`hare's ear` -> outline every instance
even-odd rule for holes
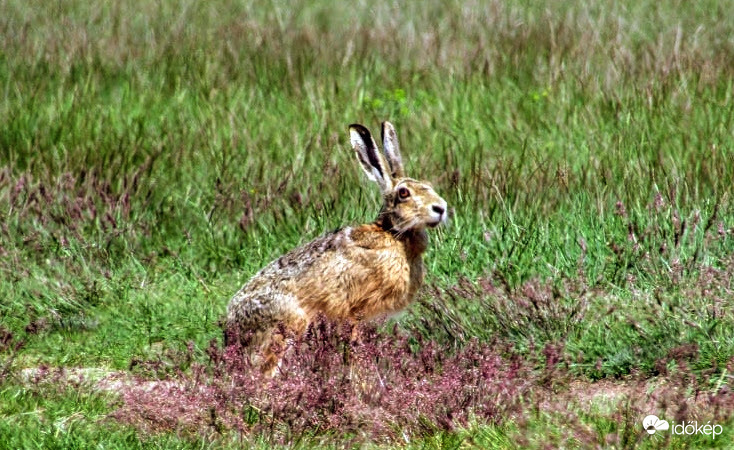
[[[367,128],[359,124],[353,124],[349,126],[351,144],[356,154],[362,168],[370,180],[377,182],[382,192],[386,193],[391,191],[393,187],[393,181],[386,160],[378,149],[373,138]]]
[[[382,123],[382,129],[381,131],[383,143],[383,149],[392,172],[392,178],[405,177],[399,146],[397,135],[394,126],[389,122],[386,121]]]

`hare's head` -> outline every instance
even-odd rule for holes
[[[403,233],[409,230],[421,230],[427,227],[434,227],[447,220],[447,203],[433,189],[430,183],[405,177],[397,136],[393,125],[384,121],[382,125],[383,154],[378,148],[368,129],[360,124],[349,125],[350,140],[362,168],[370,180],[375,181],[379,186],[383,195],[384,203],[380,218],[385,228],[396,233]]]

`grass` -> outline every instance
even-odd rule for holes
[[[215,370],[209,345],[222,339],[220,323],[229,297],[257,270],[280,253],[338,226],[372,220],[379,207],[378,194],[364,179],[347,144],[346,125],[359,121],[374,130],[386,118],[397,126],[409,175],[430,180],[454,210],[449,227],[435,231],[427,257],[428,279],[417,303],[401,316],[383,324],[379,335],[389,343],[393,332],[435,345],[448,354],[464,351],[469,341],[502,349],[501,358],[526,358],[533,387],[517,410],[420,432],[407,446],[542,447],[548,438],[555,446],[674,447],[727,446],[734,421],[726,410],[734,356],[732,307],[734,95],[734,20],[729,18],[730,2],[554,2],[538,5],[509,1],[394,3],[282,2],[125,2],[96,6],[74,0],[55,3],[0,1],[0,279],[0,441],[10,448],[87,447],[104,440],[109,447],[226,447],[279,444],[296,447],[400,444],[359,430],[350,434],[314,426],[294,434],[202,429],[188,434],[174,428],[149,432],[144,421],[118,422],[112,418],[125,404],[120,396],[60,378],[34,387],[22,379],[23,369],[96,367],[149,379],[189,380],[197,370]],[[638,423],[653,410],[669,420],[718,420],[730,429],[715,442],[681,435],[650,441]],[[635,404],[640,392],[624,392],[609,409],[590,409],[563,396],[578,382],[589,389],[635,382],[642,386],[676,386],[649,404]],[[541,408],[544,392],[554,401]]]

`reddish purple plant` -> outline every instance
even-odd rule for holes
[[[117,419],[153,431],[174,430],[198,433],[230,429],[245,433],[259,433],[281,442],[287,442],[305,432],[330,432],[385,441],[405,439],[465,425],[472,416],[485,422],[498,422],[509,413],[518,410],[520,400],[530,387],[528,367],[518,358],[501,356],[502,349],[470,340],[462,349],[454,350],[420,338],[397,333],[381,334],[372,326],[362,331],[361,343],[350,343],[348,328],[318,320],[303,338],[296,340],[287,352],[279,375],[271,379],[263,377],[238,347],[219,349],[217,345],[210,346],[211,365],[193,365],[190,374],[181,373],[164,381],[151,383],[141,379],[125,387],[122,392],[123,405],[112,415]]]

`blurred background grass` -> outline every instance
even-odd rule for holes
[[[0,322],[4,332],[25,343],[15,358],[19,366],[39,364],[129,366],[135,358],[150,358],[193,341],[198,354],[220,333],[218,322],[229,298],[255,271],[282,252],[337,226],[374,219],[381,199],[358,170],[347,141],[346,125],[358,121],[375,130],[383,119],[396,124],[410,176],[429,179],[454,210],[450,226],[433,234],[427,261],[429,276],[421,301],[397,321],[436,339],[459,344],[470,337],[508,339],[524,352],[561,344],[573,372],[594,379],[638,371],[657,375],[671,349],[693,343],[701,350],[693,366],[702,371],[726,363],[734,355],[732,297],[734,18],[732,1],[667,2],[555,1],[534,4],[518,1],[439,2],[123,1],[111,3],[18,1],[0,1],[0,211]]]

